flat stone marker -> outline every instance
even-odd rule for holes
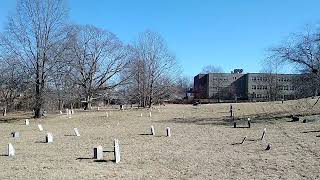
[[[19,138],[20,136],[19,132],[13,132],[11,133],[13,138]]]
[[[40,131],[43,131],[43,128],[41,124],[38,124],[38,127]]]
[[[118,163],[120,162],[120,150],[119,143],[118,139],[114,139],[114,150],[115,162]]]
[[[171,137],[171,131],[169,127],[166,128],[167,137]]]
[[[7,155],[10,156],[14,156],[15,154],[15,150],[11,143],[9,143],[7,147]]]
[[[155,135],[155,133],[154,126],[151,126],[151,135]]]
[[[29,126],[29,119],[26,119],[25,121],[25,125]]]
[[[74,133],[75,131],[76,136],[80,136],[80,132],[79,134],[78,128],[74,128]]]
[[[52,133],[48,132],[50,133],[47,133],[46,138],[46,143],[52,143],[53,141],[53,137]]]
[[[262,141],[264,139],[266,132],[266,128],[264,128],[263,133],[261,139]]]
[[[97,146],[99,147],[94,148],[94,159],[101,160],[103,159],[103,150],[102,146]]]

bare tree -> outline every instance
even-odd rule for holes
[[[72,66],[75,70],[73,73],[73,77],[76,83],[80,86],[85,104],[85,109],[91,109],[92,100],[95,98],[102,97],[106,91],[114,88],[125,82],[125,78],[121,79],[119,78],[120,72],[124,70],[129,64],[128,52],[128,48],[122,44],[118,38],[113,33],[89,25],[85,26],[75,26],[75,34],[71,37],[72,47],[73,60]]]
[[[170,94],[174,91],[175,73],[177,69],[177,65],[174,56],[170,53],[168,48],[163,38],[157,33],[149,31],[140,34],[140,35],[137,41],[133,45],[133,60],[129,72],[131,75],[131,82],[130,87],[132,90],[131,97],[138,101],[140,106],[145,107],[151,107],[154,102],[162,101],[166,98],[169,98]]]
[[[222,73],[224,72],[222,68],[219,66],[211,65],[207,65],[203,67],[201,73],[207,74],[208,73]]]
[[[305,76],[309,76],[309,83],[308,88],[310,89],[314,88],[314,95],[319,95],[320,77],[320,48],[319,33],[317,32],[307,31],[304,33],[298,34],[293,36],[285,43],[277,47],[270,49],[271,54],[270,58],[275,60],[289,63],[295,66],[299,70],[305,74]],[[306,80],[304,84],[308,83]]]
[[[34,102],[35,117],[37,118],[41,117],[41,110],[45,101],[44,100],[44,96],[45,86],[53,68],[56,64],[57,61],[61,61],[63,60],[61,56],[66,47],[63,42],[66,38],[65,22],[67,18],[67,12],[64,0],[18,0],[17,7],[15,15],[9,17],[6,31],[1,36],[0,46],[3,53],[12,55],[18,58],[21,64],[24,68],[32,81],[35,89],[35,104]]]

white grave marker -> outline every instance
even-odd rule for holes
[[[26,119],[25,121],[25,125],[29,126],[29,119]]]
[[[149,117],[152,117],[152,114],[150,110],[149,115]]]
[[[151,126],[151,135],[155,135],[155,133],[154,126]]]
[[[103,159],[103,150],[102,146],[97,146],[99,147],[94,148],[94,159],[101,160]]]
[[[53,141],[53,137],[52,133],[48,132],[46,136],[46,143],[52,143]]]
[[[169,127],[166,128],[167,137],[171,137],[171,131]]]
[[[141,113],[140,116],[141,117],[144,115]]]
[[[115,162],[118,163],[120,162],[120,152],[119,141],[116,139],[114,139],[114,150]]]
[[[75,131],[76,136],[80,136],[80,132],[79,134],[78,128],[74,128],[74,133]]]
[[[43,128],[41,124],[38,124],[38,127],[40,131],[43,131]]]
[[[15,154],[15,150],[11,143],[9,143],[7,147],[7,155],[10,156],[14,156]]]

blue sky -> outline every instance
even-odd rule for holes
[[[281,42],[291,34],[303,30],[307,24],[315,25],[320,22],[320,16],[319,12],[320,0],[125,0],[69,0],[70,16],[70,20],[75,23],[84,24],[92,24],[98,27],[107,29],[118,35],[121,40],[127,43],[132,42],[137,36],[141,32],[145,31],[146,29],[158,32],[165,38],[171,51],[174,52],[183,69],[185,75],[193,76],[200,72],[203,66],[211,64],[222,67],[227,73],[236,68],[243,68],[245,72],[259,72],[262,68],[261,62],[266,56],[266,49]],[[8,13],[15,10],[15,0],[0,0],[0,30],[3,30]]]

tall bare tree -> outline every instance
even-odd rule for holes
[[[75,81],[81,88],[85,104],[85,109],[91,109],[92,100],[95,98],[104,96],[107,90],[115,88],[125,82],[125,78],[121,79],[119,78],[120,72],[124,70],[129,64],[128,52],[128,48],[122,44],[120,40],[112,33],[96,27],[87,25],[88,26],[75,26],[75,33],[72,38],[72,51],[74,58],[72,65],[75,70],[73,73],[73,77]]]
[[[129,72],[132,75],[130,88],[132,91],[132,96],[138,101],[140,106],[145,107],[151,107],[154,102],[161,101],[164,99],[169,97],[174,90],[174,81],[175,76],[174,75],[177,69],[176,59],[169,50],[162,36],[157,33],[149,31],[141,33],[137,41],[133,45],[133,50],[134,54],[133,59]]]
[[[34,85],[35,91],[34,97],[35,97],[34,109],[36,118],[41,117],[41,110],[44,104],[45,85],[57,61],[61,61],[64,59],[61,56],[66,48],[64,42],[66,38],[66,34],[65,24],[67,17],[67,11],[64,0],[19,0],[17,3],[16,13],[8,18],[8,23],[5,31],[1,36],[0,46],[3,53],[9,54],[17,57],[21,64],[24,68],[32,81]]]
[[[304,81],[304,87],[308,83],[308,88],[313,90],[314,95],[318,95],[320,86],[320,45],[319,32],[314,32],[309,30],[307,31],[293,36],[285,43],[279,46],[270,49],[271,54],[270,58],[274,59],[276,61],[280,61],[289,63],[295,66],[299,70],[305,74],[304,78],[308,76],[309,81]],[[307,90],[303,92],[308,92]]]

